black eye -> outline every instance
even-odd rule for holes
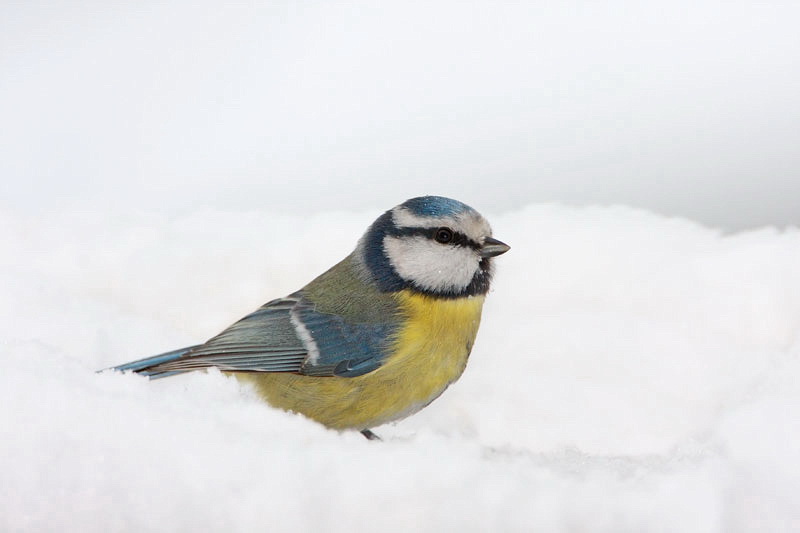
[[[453,232],[449,228],[443,227],[438,229],[437,229],[434,237],[437,242],[445,244],[450,242],[453,238]]]

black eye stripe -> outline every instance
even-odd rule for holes
[[[400,228],[394,228],[390,231],[391,235],[400,237],[409,236],[422,236],[435,241],[437,233],[441,227],[426,228],[410,227],[402,227]],[[457,231],[453,231],[453,239],[447,244],[471,248],[477,250],[481,249],[481,245],[469,238],[464,234]]]

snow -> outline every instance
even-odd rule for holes
[[[727,235],[692,222],[625,207],[574,207],[538,204],[505,213],[484,213],[512,251],[498,258],[496,281],[487,301],[482,327],[465,375],[431,406],[405,421],[375,429],[385,440],[373,443],[356,434],[332,432],[306,419],[265,406],[248,389],[215,371],[156,381],[96,370],[206,339],[265,301],[292,292],[346,254],[375,216],[389,205],[367,211],[316,212],[307,216],[202,209],[178,215],[103,211],[32,214],[0,212],[0,291],[0,348],[6,367],[0,378],[0,472],[0,531],[357,531],[788,531],[800,527],[800,283],[800,230],[765,228]]]

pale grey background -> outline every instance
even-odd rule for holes
[[[732,229],[771,224],[800,224],[800,2],[784,5],[717,2],[530,2],[518,5],[495,2],[271,2],[265,5],[224,5],[218,2],[85,2],[5,2],[0,10],[0,208],[27,211],[104,208],[178,213],[197,208],[309,210],[389,207],[410,196],[431,192],[455,197],[494,212],[535,202],[624,203]]]

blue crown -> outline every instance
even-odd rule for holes
[[[452,216],[469,211],[474,212],[474,209],[467,205],[454,199],[438,196],[423,196],[410,199],[404,202],[401,206],[407,208],[414,214],[420,216],[440,217],[443,216]]]

